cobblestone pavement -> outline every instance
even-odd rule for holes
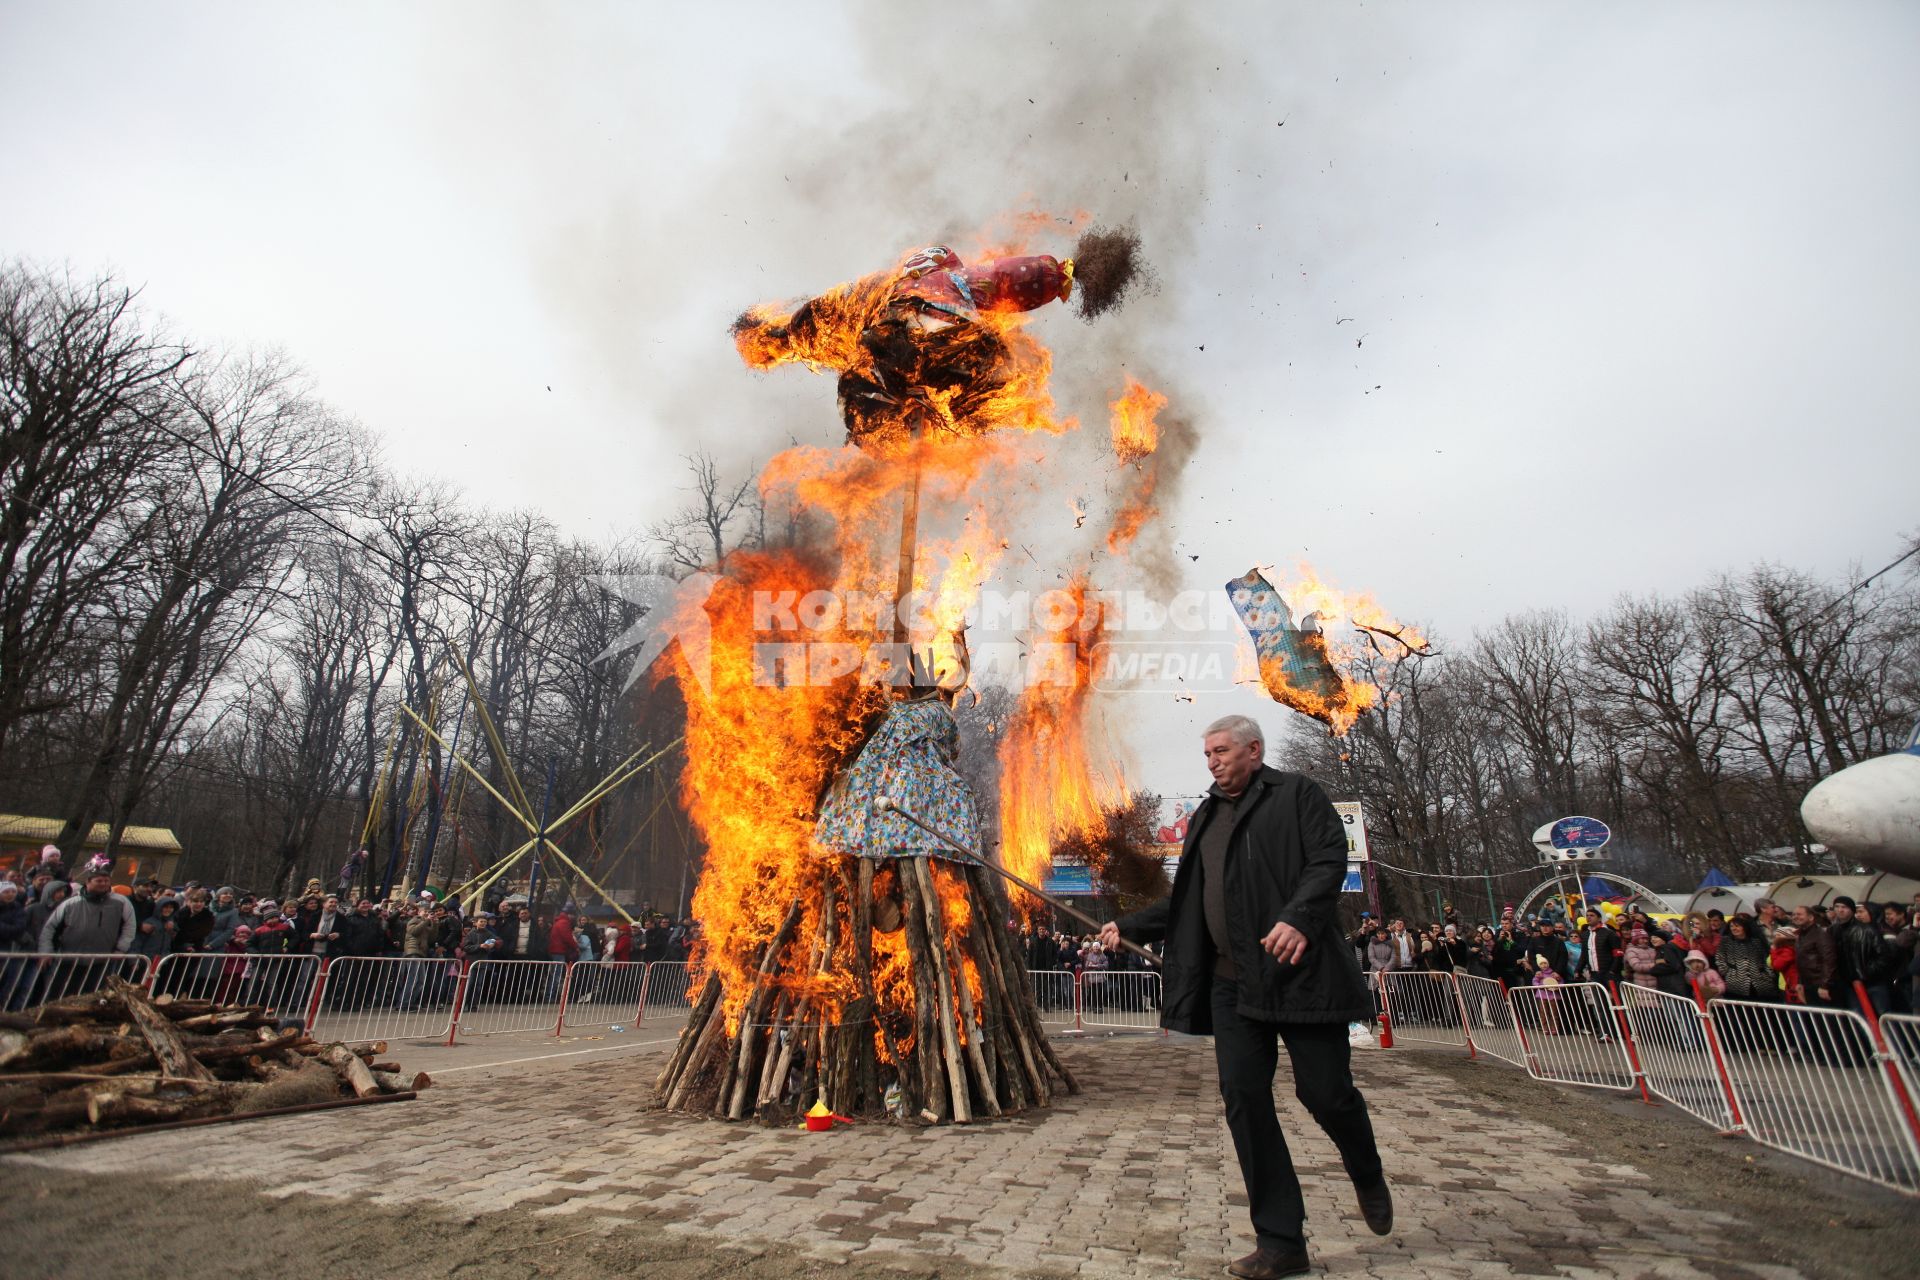
[[[273,1197],[307,1193],[404,1205],[424,1199],[469,1215],[517,1207],[589,1225],[591,1216],[658,1218],[678,1230],[741,1242],[782,1241],[826,1257],[905,1255],[923,1264],[942,1258],[1087,1277],[1211,1277],[1251,1246],[1242,1193],[1215,1091],[1210,1041],[1139,1037],[1069,1045],[1065,1052],[1087,1090],[1039,1118],[924,1131],[864,1125],[824,1135],[691,1120],[645,1109],[659,1054],[459,1077],[411,1104],[134,1137],[58,1152],[8,1157],[67,1170],[243,1178]],[[1382,1277],[1793,1277],[1788,1268],[1740,1264],[1740,1220],[1664,1198],[1642,1171],[1570,1154],[1563,1135],[1480,1102],[1405,1054],[1355,1055],[1396,1194],[1399,1226],[1387,1239],[1366,1232],[1333,1149],[1279,1081],[1282,1114],[1307,1194],[1312,1253],[1329,1274]],[[1557,1189],[1532,1193],[1525,1186],[1543,1158]]]

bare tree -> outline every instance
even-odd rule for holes
[[[1581,812],[1581,794],[1577,750],[1581,722],[1578,701],[1581,661],[1578,637],[1563,612],[1539,612],[1510,617],[1476,639],[1472,660],[1483,678],[1487,707],[1498,717],[1502,732],[1511,739],[1541,808],[1562,815]]]
[[[690,571],[721,565],[730,547],[728,534],[738,522],[749,521],[764,541],[764,513],[760,511],[754,480],[750,477],[736,483],[725,480],[715,459],[704,451],[687,456],[693,502],[676,514],[649,527],[647,537],[661,548],[662,554],[674,564]]]
[[[171,382],[190,357],[185,349],[151,334],[136,312],[134,292],[110,278],[85,284],[12,264],[0,268],[0,759],[6,759],[9,736],[22,722],[72,704],[76,690],[52,676],[90,641],[82,616],[88,606],[120,586],[127,564],[151,531],[146,520],[125,518],[156,463],[173,445],[153,424],[165,410]]]
[[[341,797],[372,747],[355,725],[354,708],[371,687],[373,660],[363,639],[381,620],[377,593],[345,544],[335,541],[312,548],[282,625],[242,700],[246,755],[243,774],[257,791],[270,825],[276,881],[283,892],[290,892],[326,810]]]
[[[375,680],[361,706],[363,728],[369,742],[385,740],[379,725],[392,694],[424,718],[433,715],[436,673],[442,667],[445,638],[462,630],[468,614],[463,602],[476,549],[477,518],[442,484],[377,477],[371,498],[368,536],[388,580],[390,595],[389,634],[395,647],[374,662]],[[396,867],[405,841],[414,768],[423,752],[423,739],[409,719],[392,709],[398,729],[385,783],[388,804],[384,858],[371,858],[363,872],[368,887]],[[380,784],[375,775],[381,765],[370,753],[365,759],[360,788],[362,803],[370,808]],[[424,742],[430,788],[439,786],[444,765],[437,744]],[[388,675],[396,664],[401,673],[399,690],[386,691]]]
[[[125,582],[124,595],[98,601],[114,629],[110,690],[100,709],[91,761],[76,789],[57,843],[71,853],[119,795],[118,828],[144,792],[154,769],[284,584],[318,512],[347,503],[355,484],[351,434],[310,400],[292,369],[271,356],[183,369],[170,391],[169,436],[181,442],[166,468],[148,476],[150,510],[137,506],[123,517],[151,529]]]

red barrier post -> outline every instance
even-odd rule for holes
[[[323,955],[320,960],[320,966],[307,1014],[306,1025],[310,1030],[317,1019],[321,1004],[332,957]]]
[[[1899,1071],[1864,983],[1856,979],[1853,985],[1863,1016],[1869,1027],[1876,1049],[1894,1092],[1900,1103],[1906,1120],[1917,1141],[1920,1141],[1920,1118]]]
[[[469,982],[469,974],[472,961],[463,958],[460,962],[460,972],[458,976],[446,1044],[450,1047],[455,1044]]]
[[[1380,1019],[1381,1027],[1380,1044],[1383,1049],[1393,1049],[1393,1043],[1389,989],[1383,974],[1376,978],[1378,992],[1380,999]]]
[[[553,1034],[557,1037],[561,1036],[574,972],[574,963],[568,962],[564,971],[559,1003],[559,1010],[557,1015]]]
[[[1637,1049],[1619,992],[1617,981],[1609,981],[1607,985],[1610,995],[1610,1006],[1615,1014],[1625,1048],[1645,1105],[1654,1106],[1662,1105],[1652,1099],[1646,1084],[1646,1077],[1639,1060]]]
[[[1710,1016],[1706,999],[1696,985],[1693,989],[1701,1026],[1716,1067],[1732,1120],[1732,1132],[1743,1131],[1745,1127],[1731,1083],[1730,1074],[1727,1070],[1718,1037]]]

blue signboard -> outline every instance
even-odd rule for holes
[[[1342,893],[1364,893],[1364,887],[1361,869],[1356,864],[1349,864],[1346,873],[1341,889]]]
[[[1606,846],[1612,833],[1604,822],[1591,817],[1575,816],[1561,819],[1553,824],[1550,833],[1551,846],[1554,850],[1564,852],[1592,852]]]
[[[1064,865],[1051,868],[1043,886],[1046,892],[1058,895],[1089,895],[1094,892],[1090,870],[1085,865]]]

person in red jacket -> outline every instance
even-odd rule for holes
[[[243,979],[248,976],[251,968],[249,945],[253,931],[248,925],[238,925],[223,948],[224,958],[221,963],[220,976],[213,997],[215,1005],[224,1006],[234,1003],[234,997]]]
[[[1797,961],[1797,940],[1796,929],[1782,924],[1774,930],[1769,958],[1769,967],[1780,976],[1787,1002],[1794,1004],[1806,1003]]]
[[[550,930],[548,942],[548,955],[550,959],[562,960],[571,965],[579,959],[579,948],[572,917],[568,911],[562,909],[557,915]]]
[[[615,927],[616,934],[611,953],[611,959],[616,962],[627,962],[631,960],[633,940],[631,923],[622,919]]]

